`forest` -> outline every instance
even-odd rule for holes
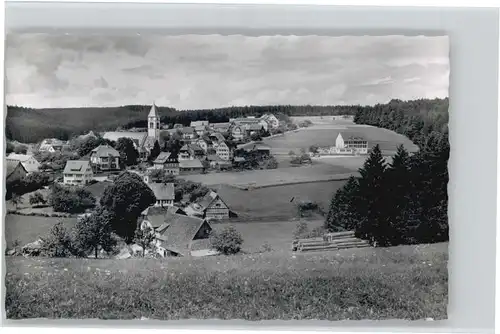
[[[6,139],[27,143],[36,143],[45,138],[57,138],[65,141],[75,136],[86,133],[91,130],[96,131],[113,131],[119,128],[126,129],[136,127],[147,127],[146,118],[152,105],[129,105],[118,107],[94,108],[63,108],[37,109],[14,106],[7,106],[6,131]],[[162,123],[170,125],[177,124],[189,125],[191,121],[208,120],[213,123],[226,122],[231,118],[251,116],[260,116],[268,112],[275,114],[284,114],[290,116],[327,115],[354,114],[361,107],[357,106],[288,106],[254,106],[232,107],[214,109],[182,110],[166,107],[157,107]]]
[[[355,114],[355,123],[360,124],[367,124],[389,129],[409,137],[419,148],[418,152],[411,156],[401,145],[390,165],[386,165],[378,146],[374,146],[360,171],[361,177],[349,179],[345,186],[336,192],[332,199],[324,226],[331,231],[354,230],[358,237],[369,240],[382,246],[390,246],[402,244],[429,243],[447,241],[449,237],[448,210],[448,162],[450,149],[448,135],[448,99],[408,101],[393,100],[388,104],[362,108]]]

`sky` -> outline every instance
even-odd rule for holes
[[[166,106],[182,109],[215,108],[228,106],[285,104],[290,105],[370,105],[387,102],[392,99],[442,98],[448,96],[449,74],[449,42],[447,37],[363,36],[340,37],[318,36],[289,36],[191,35],[173,36],[151,35],[39,34],[8,34],[6,41],[6,104],[37,108],[49,108],[109,106],[140,104]]]

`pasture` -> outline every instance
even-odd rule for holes
[[[256,188],[289,184],[346,179],[352,174],[357,173],[358,165],[363,163],[364,157],[352,157],[352,161],[350,157],[345,157],[346,160],[340,159],[330,164],[314,162],[311,166],[289,167],[265,170],[253,170],[238,172],[229,172],[202,174],[182,175],[178,177],[211,186],[220,184],[229,185],[245,188],[250,187]]]
[[[297,131],[289,132],[282,136],[278,136],[263,140],[266,144],[271,146],[271,153],[278,156],[280,155],[287,156],[291,149],[297,153],[303,148],[307,151],[311,145],[326,146],[330,146],[335,145],[335,140],[339,133],[346,135],[360,135],[366,138],[370,148],[378,144],[383,154],[390,155],[394,154],[398,146],[403,144],[405,148],[411,152],[418,150],[417,146],[404,136],[389,130],[371,126],[355,124],[349,121],[333,121],[330,116],[328,119],[322,119],[312,118],[313,125],[308,128],[304,128]]]
[[[430,245],[402,246],[390,248],[369,248],[334,252],[296,255],[273,253],[195,258],[135,259],[123,260],[63,259],[6,257],[6,318],[11,319],[34,318],[66,318],[137,319],[142,318],[168,320],[196,318],[201,319],[243,319],[247,320],[290,319],[352,320],[369,319],[377,320],[398,318],[412,320],[430,318],[437,320],[445,318],[448,299],[447,243]]]
[[[287,219],[296,217],[297,213],[296,208],[296,203],[302,201],[312,201],[316,202],[322,207],[327,210],[332,197],[335,192],[345,184],[345,180],[340,181],[318,182],[261,188],[250,190],[244,190],[225,185],[213,187],[230,208],[233,211],[237,213],[240,219]]]

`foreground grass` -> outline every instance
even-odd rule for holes
[[[257,320],[272,319],[398,319],[446,318],[447,292],[447,244],[408,246],[383,249],[362,249],[320,254],[285,255],[276,253],[195,259],[186,258],[157,260],[137,259],[128,260],[48,259],[7,258],[6,297],[6,314],[8,319],[35,318],[78,318],[131,319],[143,317],[158,319],[208,318]]]

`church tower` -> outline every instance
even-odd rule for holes
[[[160,136],[160,118],[157,111],[154,101],[150,111],[148,115],[148,137],[151,137],[155,139],[155,140],[159,140]]]

